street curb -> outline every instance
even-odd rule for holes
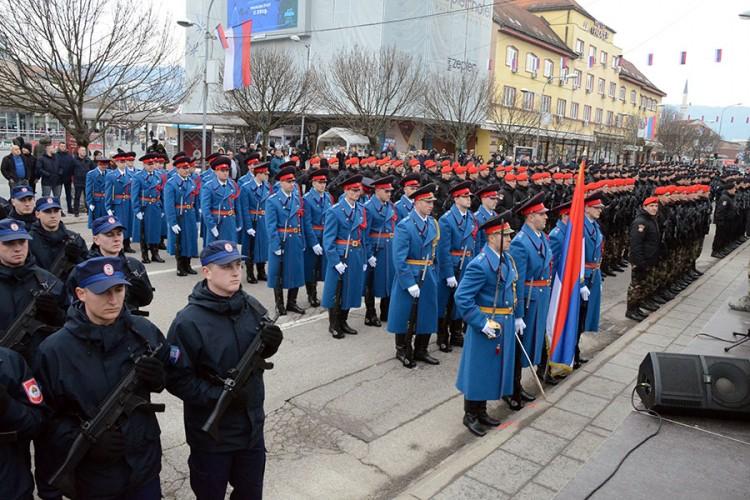
[[[518,415],[516,419],[501,425],[499,431],[492,431],[486,436],[475,443],[466,445],[425,473],[397,496],[397,500],[429,499],[451,484],[470,468],[488,456],[519,431],[531,423],[541,414],[574,389],[592,373],[608,362],[642,334],[668,314],[694,289],[709,281],[725,266],[739,256],[750,244],[749,240],[706,270],[703,276],[693,282],[681,293],[681,297],[671,301],[643,321],[635,325],[597,354],[586,366],[567,377],[565,382],[547,391],[552,401],[540,401],[527,411],[531,405],[527,405]]]

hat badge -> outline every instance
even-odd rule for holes
[[[111,218],[108,218],[108,223],[113,224],[115,223],[115,219],[113,217],[109,217]]]
[[[51,198],[47,198],[47,203],[51,204],[52,202],[53,204],[53,199]]]
[[[10,226],[11,230],[13,231],[17,231],[19,230],[19,226],[15,223],[11,223]]]
[[[110,276],[112,276],[114,273],[114,269],[112,265],[110,264],[105,264],[103,267],[103,271],[105,275]]]
[[[20,191],[26,193],[24,192],[28,192],[28,188],[24,187],[22,187]]]
[[[235,249],[234,248],[231,244],[232,243],[225,243],[224,247],[225,251],[230,252],[231,252]]]

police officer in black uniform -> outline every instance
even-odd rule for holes
[[[273,324],[261,325],[267,309],[241,289],[242,257],[235,243],[224,240],[217,240],[206,246],[200,255],[204,280],[196,284],[188,300],[188,305],[179,312],[171,325],[168,336],[173,351],[170,357],[176,361],[169,375],[168,390],[184,401],[184,419],[187,442],[191,449],[189,461],[191,487],[198,500],[224,499],[228,483],[233,487],[232,499],[258,499],[262,497],[265,451],[263,432],[264,416],[264,384],[262,371],[255,373],[245,387],[236,387],[233,402],[219,423],[220,440],[216,441],[201,429],[222,392],[222,379],[234,368],[256,335],[261,335],[264,347],[261,355],[266,359],[276,352],[282,340],[282,330]]]
[[[58,198],[47,197],[36,200],[36,216],[38,220],[32,225],[30,232],[32,239],[29,244],[31,253],[40,267],[55,274],[61,281],[65,281],[72,267],[85,260],[88,251],[84,240],[79,234],[66,228],[61,219],[62,210]]]
[[[729,181],[724,184],[723,189],[717,200],[714,215],[714,222],[716,225],[716,231],[712,246],[712,252],[711,256],[717,258],[724,258],[730,251],[729,244],[732,240],[733,231],[732,228],[737,212],[735,206],[735,201],[736,187],[733,181]]]
[[[24,223],[26,229],[28,232],[35,221],[36,223],[34,195],[33,189],[27,185],[15,185],[11,192],[11,203],[12,207],[8,215],[8,217]]]
[[[138,384],[136,392],[141,397],[149,401],[151,392],[162,392],[166,378],[164,365],[170,350],[164,347],[164,337],[157,327],[144,318],[132,316],[124,305],[127,282],[121,258],[113,257],[95,257],[77,266],[78,284],[75,290],[78,302],[69,309],[65,326],[39,345],[35,366],[50,412],[50,421],[44,436],[35,442],[35,454],[45,456],[43,471],[37,471],[43,480],[49,481],[51,473],[59,467],[81,429],[81,422],[95,417],[100,405],[130,370],[134,368]],[[160,430],[154,411],[146,406],[135,410],[102,435],[92,446],[75,471],[75,498],[97,498],[159,500],[161,496],[159,477],[161,458]],[[153,357],[145,355],[157,351]]]
[[[647,197],[643,203],[643,208],[638,214],[631,225],[630,233],[629,259],[632,266],[631,282],[627,294],[627,304],[626,317],[640,322],[647,317],[648,313],[641,310],[642,306],[648,311],[655,311],[660,306],[651,300],[651,294],[655,291],[655,287],[651,286],[649,280],[653,279],[650,272],[659,260],[660,252],[661,236],[656,217],[659,208],[658,197]]]

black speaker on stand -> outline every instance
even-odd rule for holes
[[[636,391],[646,408],[661,413],[683,414],[750,419],[750,360],[735,358],[686,354],[652,352],[646,355],[639,368]]]

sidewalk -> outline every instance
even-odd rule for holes
[[[750,243],[746,243],[706,271],[704,275],[673,300],[598,353],[594,359],[559,385],[547,390],[547,402],[540,398],[484,437],[465,447],[438,465],[409,486],[399,497],[403,499],[552,499],[575,475],[577,471],[632,411],[630,396],[639,365],[648,351],[680,352],[688,344],[726,301],[745,293],[747,286],[747,263],[750,256]]]

